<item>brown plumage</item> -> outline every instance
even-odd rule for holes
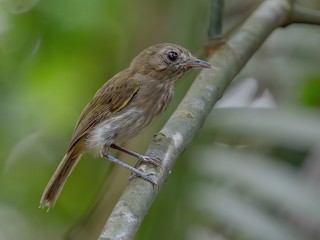
[[[164,112],[172,98],[174,87],[176,80],[183,76],[189,69],[196,68],[211,68],[210,64],[204,61],[197,59],[191,55],[189,51],[180,46],[173,44],[164,43],[152,46],[142,51],[139,55],[135,57],[128,68],[118,73],[108,81],[99,89],[80,115],[73,134],[70,144],[64,157],[46,187],[42,195],[40,206],[46,206],[50,207],[56,200],[60,193],[66,180],[85,151],[91,150],[100,152],[100,154],[108,159],[129,169],[137,175],[149,181],[154,184],[156,184],[149,176],[113,157],[109,151],[110,147],[124,152],[138,158],[141,161],[149,162],[158,165],[156,161],[150,158],[120,147],[115,145],[135,136],[151,124],[151,122]]]

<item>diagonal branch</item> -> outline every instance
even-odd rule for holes
[[[161,159],[163,164],[163,170],[157,173],[157,181],[161,187],[170,173],[176,160],[191,141],[202,124],[215,103],[219,100],[227,86],[266,39],[272,31],[281,26],[283,26],[289,17],[292,9],[292,1],[287,0],[267,0],[260,5],[244,23],[242,27],[228,40],[218,46],[212,46],[209,59],[209,62],[215,66],[215,70],[202,70],[196,79],[183,100],[161,131],[153,138],[146,155]],[[154,189],[149,182],[137,178],[130,182],[130,183],[123,193],[110,216],[99,238],[101,240],[119,239],[126,240],[133,239],[143,219],[147,213],[159,189]],[[144,171],[154,171],[156,169],[143,165]]]

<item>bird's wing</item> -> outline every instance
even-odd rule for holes
[[[124,72],[120,72],[102,86],[97,92],[93,98],[88,104],[82,112],[75,127],[72,139],[69,146],[69,150],[84,136],[98,124],[107,119],[111,115],[119,111],[125,107],[130,101],[138,90],[140,86],[129,76]]]

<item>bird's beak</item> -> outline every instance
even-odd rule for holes
[[[209,63],[205,61],[195,58],[191,58],[188,62],[184,63],[185,68],[186,67],[199,68],[213,68],[213,66]]]

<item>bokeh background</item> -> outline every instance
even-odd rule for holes
[[[0,240],[96,239],[107,216],[127,183],[128,171],[113,166],[105,160],[86,155],[72,174],[54,208],[48,212],[38,208],[41,193],[65,152],[75,123],[82,109],[101,85],[113,75],[127,66],[135,55],[148,46],[162,42],[173,42],[184,46],[196,54],[200,53],[207,40],[207,34],[210,0],[159,0],[155,1],[99,0],[86,1],[76,0],[1,0],[0,5],[0,225]],[[320,188],[320,26],[294,25],[275,31],[264,44],[234,81],[190,146],[179,159],[170,177],[157,198],[135,239],[280,239],[320,239]],[[154,133],[158,131],[173,111],[191,84],[197,73],[191,73],[177,84],[174,99],[169,108],[156,124],[142,135],[126,144],[131,149],[143,153]],[[225,1],[225,29],[231,29],[258,1]],[[304,6],[320,10],[319,0],[301,1]],[[132,159],[121,155],[119,157],[133,163]]]

